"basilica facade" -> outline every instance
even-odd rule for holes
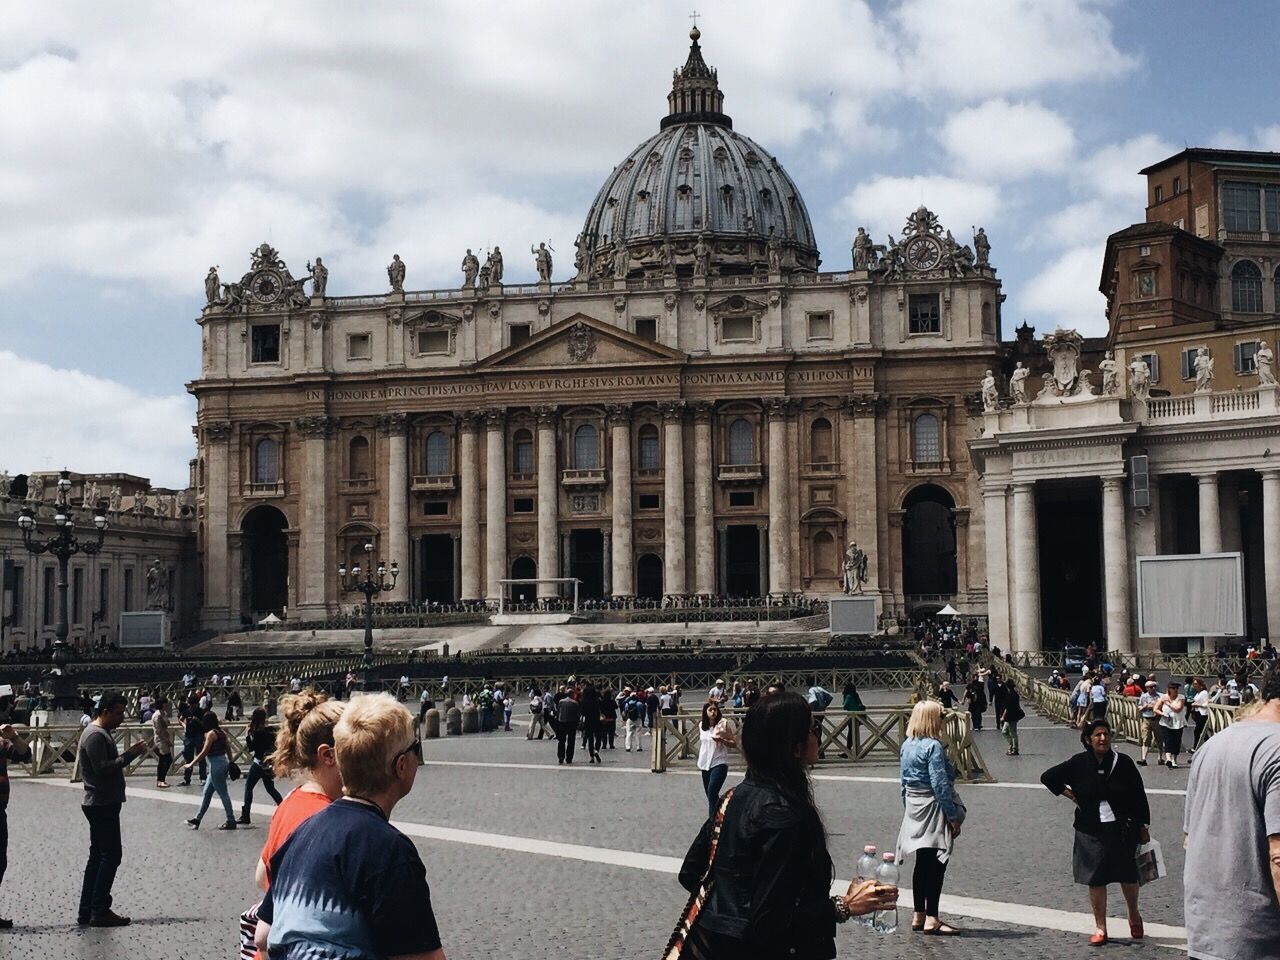
[[[323,620],[344,602],[337,566],[365,560],[365,543],[401,573],[387,600],[444,602],[557,596],[558,584],[503,585],[508,579],[577,578],[582,596],[622,599],[837,594],[846,552],[854,542],[868,559],[866,591],[880,598],[882,613],[904,613],[949,601],[965,612],[986,612],[986,576],[980,488],[966,447],[977,384],[999,363],[1001,291],[984,232],[962,244],[926,208],[904,212],[904,228],[882,244],[858,229],[847,265],[823,272],[808,212],[797,186],[768,150],[732,128],[716,73],[704,62],[696,33],[657,130],[609,173],[585,217],[570,280],[556,283],[549,249],[531,248],[539,283],[506,284],[502,250],[466,252],[460,288],[419,291],[405,287],[407,255],[392,259],[384,291],[365,296],[327,296],[327,269],[319,257],[300,280],[266,243],[254,252],[241,279],[226,284],[211,269],[201,316],[202,374],[188,386],[198,403],[195,491],[203,627],[227,630],[271,612],[293,621]]]

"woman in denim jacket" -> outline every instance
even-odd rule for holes
[[[934,935],[956,935],[962,931],[939,919],[939,901],[945,872],[955,838],[959,836],[966,811],[954,789],[956,771],[947,758],[943,742],[943,707],[937,700],[923,700],[913,708],[900,754],[900,777],[904,816],[897,843],[898,863],[907,854],[914,852],[916,856],[913,878],[914,911],[910,929]]]

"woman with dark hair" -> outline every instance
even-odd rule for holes
[[[1074,882],[1087,885],[1097,932],[1088,939],[1091,945],[1107,944],[1106,918],[1107,884],[1119,883],[1126,903],[1131,937],[1136,940],[1144,936],[1143,922],[1138,910],[1138,874],[1136,862],[1136,846],[1149,840],[1150,811],[1142,779],[1134,761],[1127,755],[1111,750],[1111,728],[1105,719],[1093,719],[1083,725],[1080,738],[1085,750],[1042,773],[1041,782],[1056,796],[1065,796],[1075,804],[1073,864]]]
[[[580,702],[582,721],[583,739],[589,753],[589,762],[603,763],[599,751],[599,743],[601,728],[600,696],[592,683],[588,680],[583,686]]]
[[[709,699],[702,708],[699,732],[699,751],[697,765],[702,774],[703,785],[709,807],[709,816],[714,816],[720,800],[720,792],[728,773],[729,749],[736,745],[736,740],[728,721],[721,716],[720,705],[716,700]]]
[[[277,733],[275,729],[268,726],[265,708],[254,708],[246,733],[246,746],[252,759],[245,778],[243,806],[238,823],[249,825],[255,785],[261,781],[268,794],[278,806],[283,800],[275,785],[271,766],[267,759],[274,749]]]
[[[826,960],[835,956],[835,925],[853,916],[896,907],[897,889],[872,880],[851,884],[845,896],[830,897],[830,885],[834,874],[822,819],[814,802],[808,768],[817,761],[818,733],[808,702],[796,693],[780,693],[760,698],[748,709],[739,740],[748,765],[745,780],[723,797],[716,814],[708,819],[686,855],[680,874],[680,883],[693,894],[664,956],[678,945],[685,960],[773,960],[779,958]]]
[[[210,710],[205,712],[202,718],[204,737],[202,748],[197,756],[184,765],[184,771],[188,771],[199,762],[208,758],[208,777],[205,783],[200,810],[196,816],[186,821],[192,829],[198,829],[202,819],[209,807],[214,793],[218,794],[226,815],[225,821],[216,829],[235,830],[237,826],[227,783],[229,765],[227,736],[221,728],[216,713]]]

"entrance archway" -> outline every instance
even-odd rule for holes
[[[638,598],[644,599],[657,600],[661,599],[663,591],[663,563],[660,557],[651,553],[640,555],[636,564],[636,594]]]
[[[288,603],[288,547],[286,533],[289,521],[278,508],[264,504],[253,508],[242,521],[242,609],[256,621],[270,612],[283,617]]]
[[[580,579],[579,594],[582,599],[597,599],[603,596],[603,532],[598,529],[577,529],[570,533],[570,576]]]
[[[904,501],[903,534],[903,590],[906,595],[953,595],[957,585],[956,542],[953,513],[955,505],[953,498],[945,489],[933,484],[925,484],[910,491]]]
[[[514,559],[511,565],[511,579],[532,579],[537,577],[537,569],[535,561],[529,556],[521,556]],[[511,584],[509,597],[513,602],[532,603],[536,598],[536,584]]]
[[[416,599],[445,604],[455,601],[454,580],[454,538],[448,534],[429,534],[421,537],[419,549],[420,579],[420,596]]]
[[[732,597],[755,597],[762,595],[761,582],[760,531],[754,524],[732,524],[725,529],[725,592]]]

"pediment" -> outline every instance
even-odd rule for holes
[[[579,313],[555,323],[523,343],[509,347],[487,358],[477,365],[478,369],[492,369],[641,364],[669,362],[682,362],[687,359],[685,353],[648,340],[584,314]]]
[[[405,316],[404,323],[407,328],[412,330],[418,327],[429,328],[456,327],[469,318],[458,314],[449,313],[434,308],[421,311]]]
[[[732,313],[749,313],[756,314],[761,313],[768,309],[768,303],[740,294],[732,294],[709,304],[707,309],[711,314]]]

